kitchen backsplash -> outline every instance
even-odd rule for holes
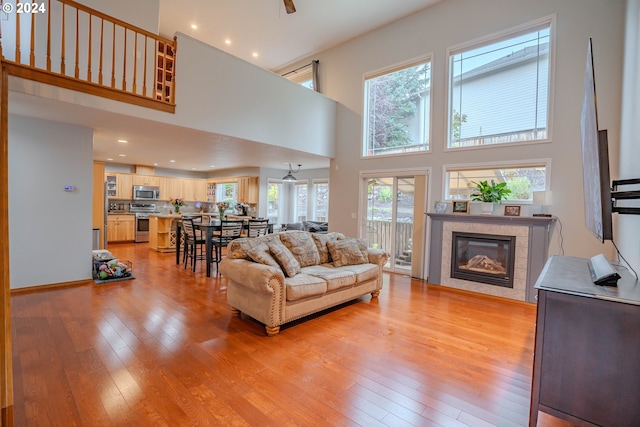
[[[196,212],[215,213],[219,212],[214,202],[186,202],[180,209],[181,212],[186,213],[198,213]],[[109,212],[129,212],[131,203],[140,203],[132,200],[109,199],[108,204],[109,208]],[[155,203],[157,212],[162,213],[168,213],[175,210],[169,201],[156,201],[154,202],[143,202],[146,203]],[[257,216],[257,205],[248,205],[247,214],[249,216]],[[232,210],[227,211],[231,212]]]

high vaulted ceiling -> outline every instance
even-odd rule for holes
[[[275,70],[309,55],[337,45],[427,7],[442,0],[294,0],[297,12],[288,15],[281,0],[160,0],[160,34],[171,38],[175,32],[181,32],[266,69]]]

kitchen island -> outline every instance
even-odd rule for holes
[[[178,239],[176,223],[184,217],[201,216],[203,222],[209,222],[210,218],[218,218],[218,213],[204,213],[191,212],[187,213],[178,214],[172,213],[173,214],[158,213],[149,215],[149,248],[158,252],[175,252],[177,239]]]

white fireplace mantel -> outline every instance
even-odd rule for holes
[[[534,285],[547,260],[551,226],[557,219],[553,217],[510,217],[491,215],[445,214],[427,213],[431,223],[428,283],[456,287],[456,283],[459,279],[450,279],[448,270],[442,266],[450,259],[449,253],[451,245],[450,239],[451,230],[460,231],[469,231],[493,234],[522,234],[521,239],[526,246],[521,252],[526,258],[526,265],[522,270],[520,292],[516,291],[512,294],[503,294],[508,290],[493,290],[491,285],[477,284],[463,287],[467,289],[536,303],[536,292]]]

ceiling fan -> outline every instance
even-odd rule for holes
[[[287,14],[291,14],[296,12],[296,9],[294,5],[293,0],[283,0],[284,4]]]

